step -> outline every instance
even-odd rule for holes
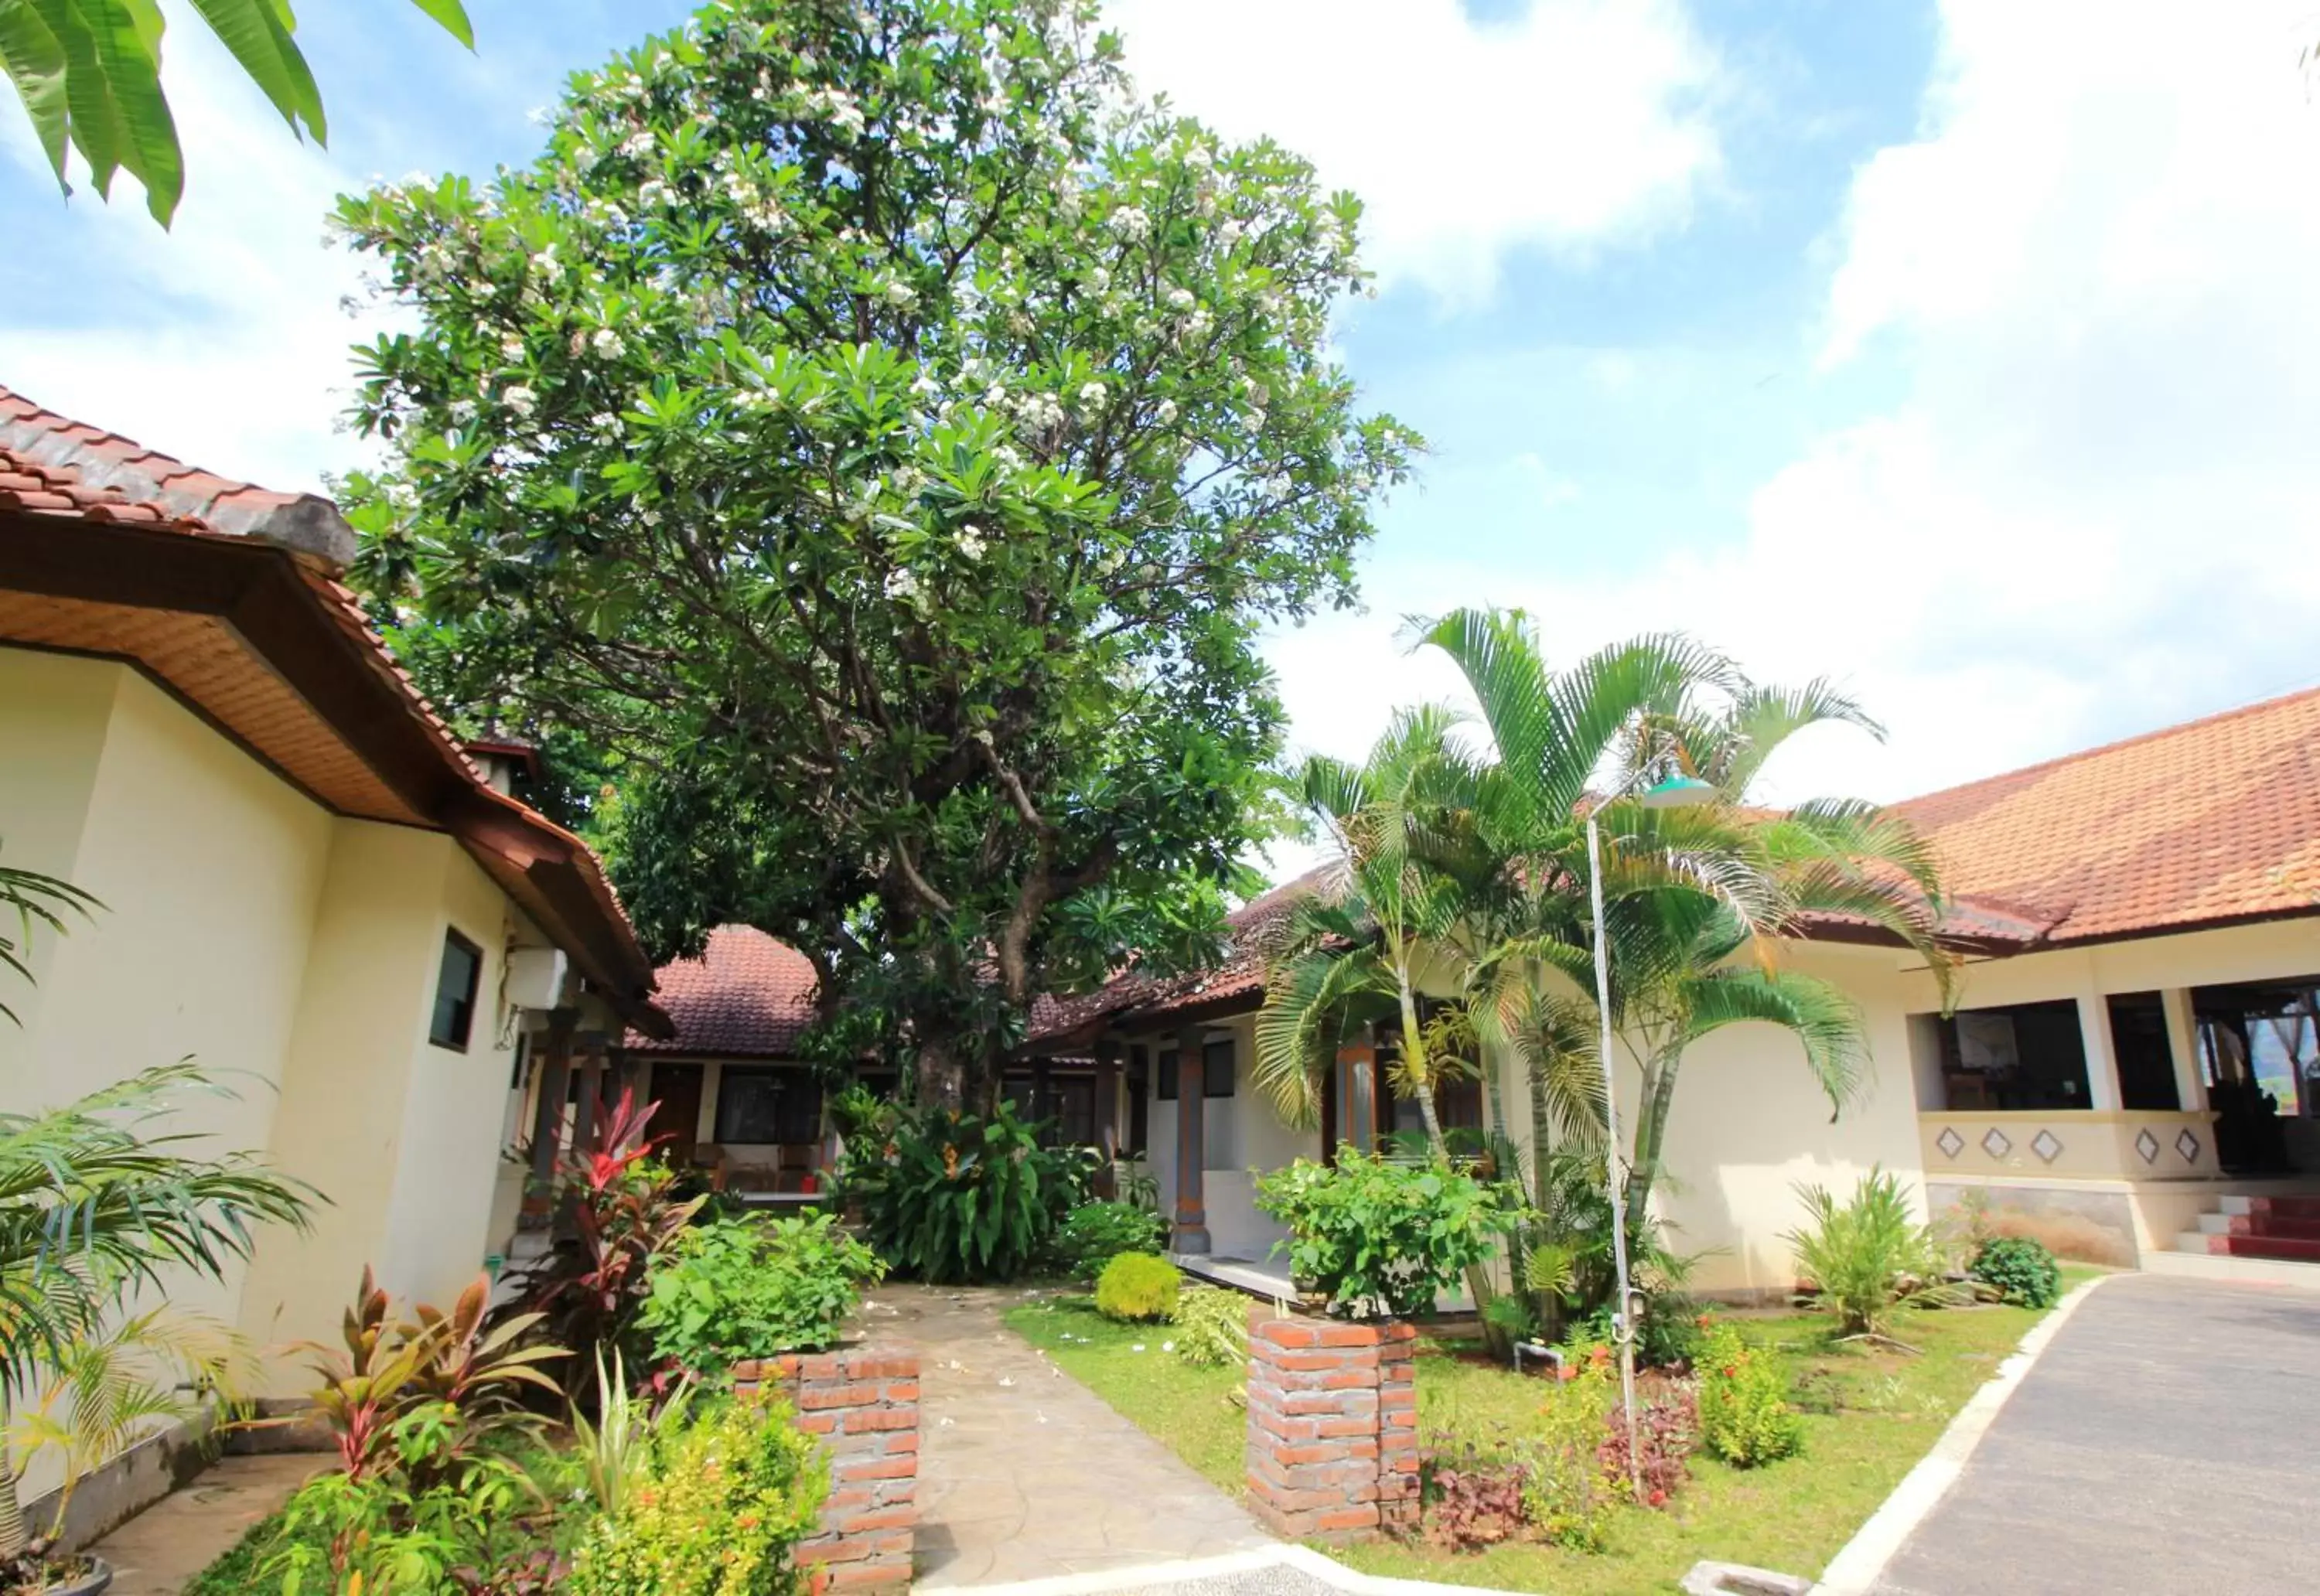
[[[2176,1239],[2179,1251],[2320,1263],[2320,1238],[2303,1238],[2260,1235],[2218,1234],[2203,1231],[2180,1233]]]
[[[2219,1200],[2222,1211],[2226,1215],[2238,1216],[2261,1215],[2300,1220],[2320,1220],[2320,1194],[2254,1196],[2225,1195]]]
[[[2206,1234],[2268,1237],[2320,1241],[2320,1219],[2288,1218],[2264,1212],[2247,1214],[2217,1213],[2198,1215],[2199,1229]]]
[[[2145,1252],[2140,1265],[2144,1273],[2241,1284],[2281,1287],[2320,1293],[2320,1264],[2180,1250]]]

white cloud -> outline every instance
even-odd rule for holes
[[[1371,578],[1397,611],[1483,601],[1526,603],[1549,621],[1558,657],[1643,628],[1681,626],[1721,644],[1762,676],[1786,680],[1826,672],[1846,680],[1892,730],[1884,748],[1831,731],[1773,770],[1782,795],[1837,789],[1895,798],[2320,681],[2320,212],[2308,198],[2320,162],[2320,113],[2297,68],[2309,7],[1964,4],[1945,7],[1945,46],[1917,139],[1879,153],[1855,175],[1819,340],[1826,360],[1896,359],[1906,379],[1890,408],[1824,435],[1754,493],[1741,544],[1670,558],[1626,578],[1577,583],[1428,562]],[[1317,630],[1273,645],[1300,737],[1336,752],[1357,753],[1379,719],[1348,687],[1391,703],[1440,693],[1440,677],[1383,651],[1397,623],[1379,615],[1339,627],[1335,648],[1316,648]]]
[[[1452,0],[1116,0],[1110,9],[1138,83],[1238,139],[1265,134],[1313,160],[1325,183],[1353,189],[1365,202],[1364,260],[1384,278],[1416,277],[1455,300],[1486,296],[1507,250],[1527,245],[1573,255],[1645,238],[1680,222],[1718,168],[1718,141],[1707,112],[1717,65],[1676,0],[1536,0],[1517,19],[1477,22]]]
[[[320,233],[335,194],[356,180],[322,151],[299,141],[242,77],[214,37],[186,15],[169,32],[168,86],[187,160],[187,187],[171,232],[151,222],[135,180],[119,177],[107,205],[77,179],[69,213],[49,220],[35,239],[61,278],[70,259],[85,276],[56,286],[80,314],[60,316],[59,300],[41,293],[0,307],[0,379],[38,402],[220,472],[285,491],[316,487],[325,468],[342,468],[360,457],[353,440],[331,433],[350,377],[346,348],[360,330],[337,309],[340,297],[355,289],[358,267],[343,252],[322,248]],[[0,155],[46,183],[50,173],[22,120],[8,106]]]

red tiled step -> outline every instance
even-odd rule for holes
[[[2259,1215],[2302,1220],[2320,1220],[2320,1196],[2299,1195],[2296,1196],[2255,1196],[2244,1200],[2249,1215]]]
[[[2232,1236],[2272,1238],[2302,1240],[2320,1240],[2320,1218],[2284,1217],[2266,1211],[2243,1215],[2232,1215],[2226,1217],[2226,1232]]]
[[[2281,1237],[2226,1234],[2206,1237],[2208,1253],[2240,1256],[2320,1263],[2320,1238],[2310,1239]]]

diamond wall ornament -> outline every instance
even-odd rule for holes
[[[2137,1152],[2147,1165],[2154,1162],[2161,1149],[2159,1142],[2147,1128],[2139,1132],[2134,1143]]]
[[[2201,1145],[2198,1137],[2187,1128],[2180,1132],[2175,1143],[2176,1150],[2188,1162],[2196,1163],[2201,1151]]]
[[[1955,1159],[1966,1144],[1954,1127],[1945,1127],[1936,1139],[1936,1146],[1947,1158]]]
[[[2063,1146],[2051,1131],[2042,1129],[2031,1145],[2033,1150],[2044,1163],[2051,1164],[2063,1150]]]
[[[2003,1159],[2011,1150],[2011,1141],[1994,1125],[1986,1133],[1980,1142],[1983,1151],[1994,1159]]]

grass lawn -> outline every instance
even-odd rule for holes
[[[1817,1574],[1932,1445],[1957,1410],[2043,1315],[2008,1307],[1926,1312],[1901,1332],[1921,1356],[1830,1345],[1830,1319],[1815,1312],[1732,1315],[1748,1339],[1781,1349],[1791,1361],[1807,1432],[1804,1455],[1756,1471],[1739,1471],[1702,1455],[1692,1459],[1692,1483],[1665,1510],[1622,1513],[1607,1551],[1590,1555],[1527,1543],[1456,1555],[1419,1544],[1374,1541],[1338,1552],[1347,1564],[1376,1574],[1580,1596],[1673,1590],[1694,1562],[1709,1557],[1809,1575]],[[1008,1324],[1212,1481],[1237,1495],[1243,1492],[1244,1413],[1231,1400],[1243,1371],[1192,1369],[1162,1350],[1166,1327],[1128,1328],[1104,1321],[1084,1299],[1065,1298],[1020,1307],[1007,1314]],[[1417,1368],[1421,1438],[1445,1430],[1473,1434],[1527,1428],[1541,1400],[1543,1385],[1476,1361],[1450,1343],[1421,1342]],[[2098,1272],[2065,1267],[2066,1289]]]

